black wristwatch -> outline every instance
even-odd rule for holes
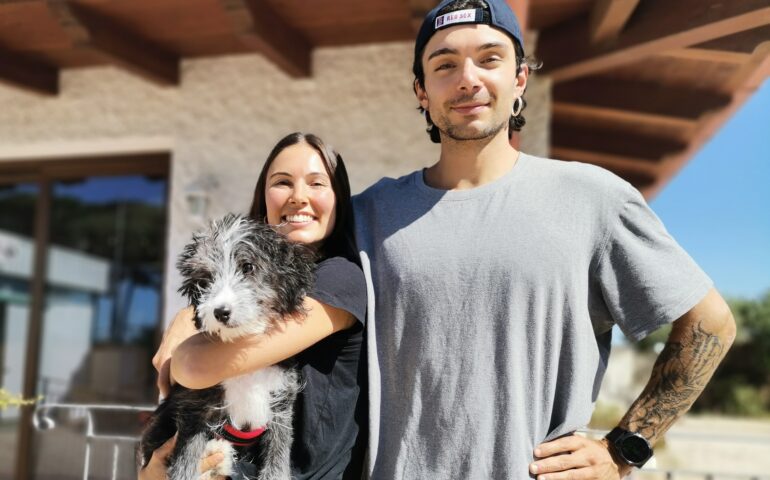
[[[653,456],[653,450],[649,442],[640,434],[617,427],[608,433],[605,437],[613,454],[621,461],[628,465],[640,468]]]

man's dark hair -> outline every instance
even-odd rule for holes
[[[448,4],[437,13],[440,15],[460,10],[471,9],[485,9],[484,21],[488,23],[489,15],[489,6],[485,0],[457,0]],[[538,70],[542,64],[534,59],[525,55],[524,50],[520,42],[516,39],[511,37],[514,46],[516,65],[517,65],[516,76],[522,71],[522,66],[526,64],[530,71]],[[424,80],[425,76],[422,61],[422,57],[424,52],[424,48],[420,51],[415,53],[413,64],[413,73],[415,77],[414,83],[415,93],[417,84],[424,89]],[[508,134],[510,139],[514,131],[520,131],[526,123],[524,116],[520,113],[517,117],[509,116],[509,123]],[[436,143],[440,143],[440,133],[438,128],[431,128],[428,133],[432,142]],[[434,124],[429,113],[419,105],[418,110],[425,114],[426,120],[429,126]],[[523,94],[521,98],[522,104],[521,113],[526,108],[527,104]]]

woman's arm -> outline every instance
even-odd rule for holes
[[[326,337],[338,331],[350,328],[357,319],[347,311],[327,305],[306,296],[304,303],[306,315],[295,318],[288,318],[269,332],[258,336],[248,337],[231,342],[222,342],[207,334],[195,334],[179,344],[171,358],[170,367],[171,375],[175,381],[189,388],[196,389],[208,388],[226,379],[269,366],[291,357],[304,350]]]
[[[170,375],[170,362],[172,354],[181,343],[197,333],[193,320],[194,314],[194,310],[192,306],[188,306],[178,312],[164,333],[162,341],[157,351],[152,360],[153,365],[158,372],[157,385],[161,396],[165,397],[168,395],[172,382]]]

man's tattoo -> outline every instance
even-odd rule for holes
[[[653,441],[667,431],[674,421],[687,411],[705,387],[726,351],[725,346],[720,338],[715,334],[704,330],[701,321],[682,335],[681,341],[669,341],[655,362],[650,381],[640,396],[634,403],[621,424],[630,430],[638,432]]]

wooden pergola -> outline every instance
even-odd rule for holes
[[[509,0],[526,30],[538,33],[535,54],[545,65],[540,73],[552,78],[551,157],[600,165],[623,176],[650,197],[660,189],[770,75],[770,0]],[[161,86],[179,85],[181,59],[259,52],[293,78],[312,76],[312,51],[318,47],[412,40],[425,12],[434,6],[437,0],[0,0],[0,82],[46,96],[58,95],[60,70],[111,64]],[[36,352],[28,352],[24,394],[31,397],[35,392]],[[30,446],[29,410],[24,412],[20,449]],[[29,466],[23,453],[16,470],[20,478],[27,478]]]
[[[539,32],[535,55],[545,63],[542,72],[553,80],[551,157],[587,162],[608,168],[632,182],[649,197],[659,190],[770,74],[770,0],[509,0],[527,30]],[[258,51],[293,78],[311,75],[311,54],[315,47],[412,40],[425,12],[437,2],[433,0],[0,0],[0,81],[45,95],[57,95],[60,70],[110,64],[163,86],[180,83],[180,59]]]

